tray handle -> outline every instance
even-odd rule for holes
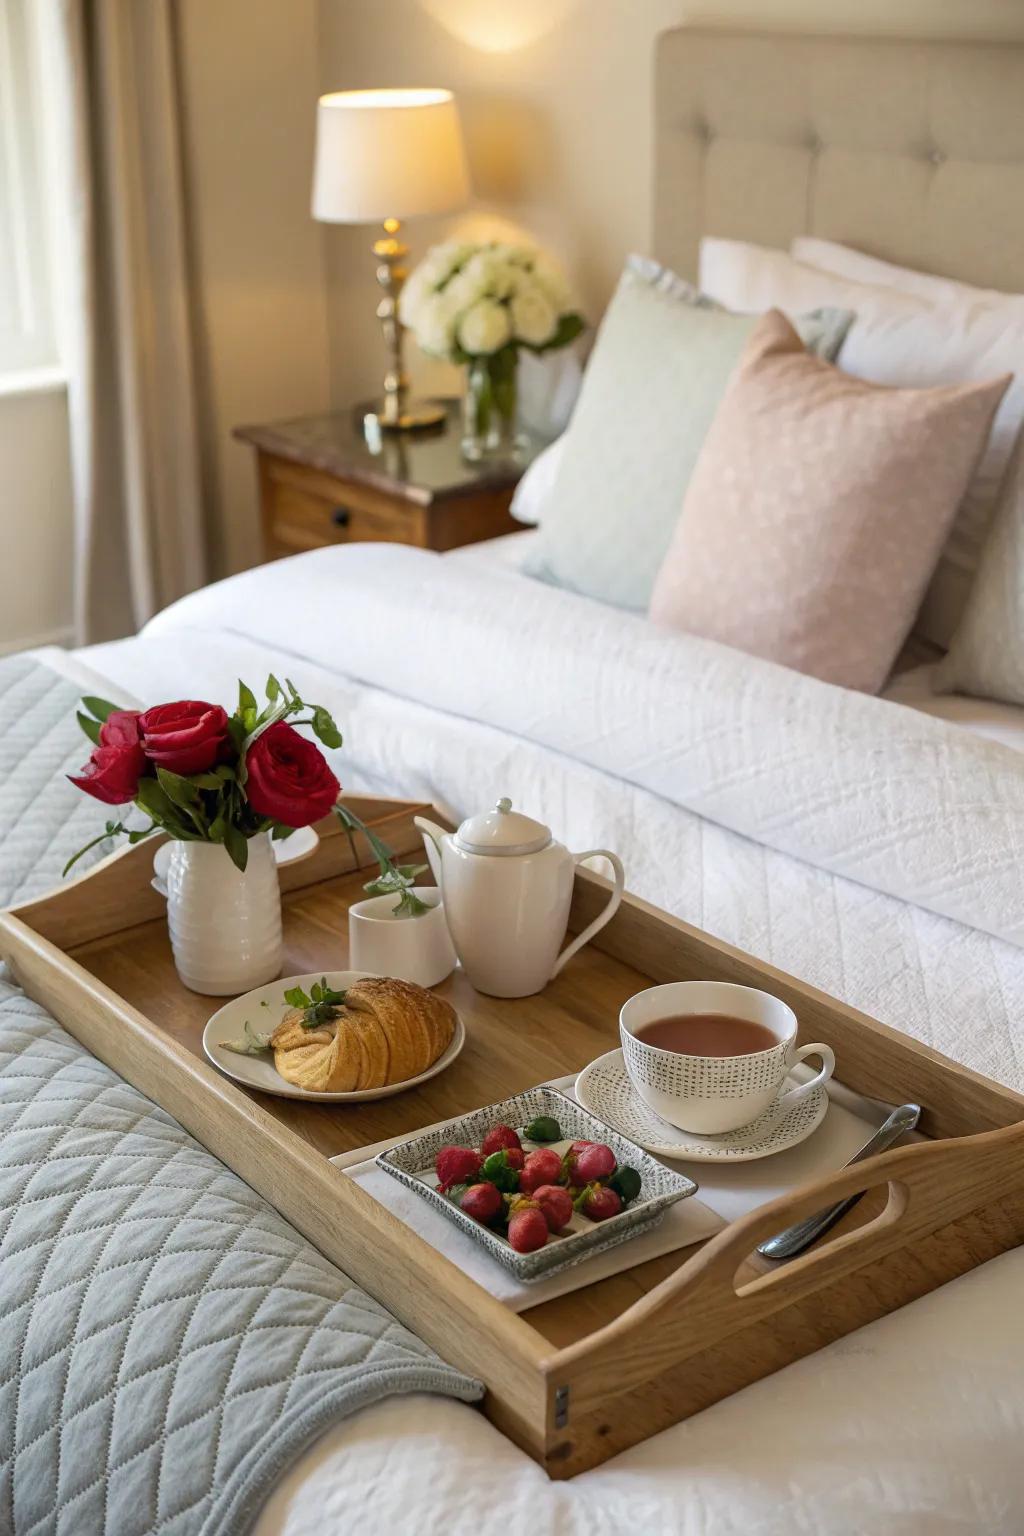
[[[1024,1192],[1024,1124],[964,1138],[904,1146],[822,1178],[795,1193],[784,1196],[728,1225],[697,1253],[597,1334],[566,1349],[562,1358],[585,1354],[602,1342],[662,1338],[676,1330],[706,1345],[794,1302],[908,1244],[916,1235],[930,1232],[1006,1195],[1013,1187]],[[889,1183],[887,1206],[869,1222],[738,1286],[736,1272],[763,1239],[840,1200]]]

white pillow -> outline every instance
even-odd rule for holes
[[[705,238],[701,247],[701,288],[712,297],[733,308],[757,312],[775,306],[787,313],[831,304],[854,310],[855,317],[836,361],[844,371],[873,382],[904,387],[923,387],[985,380],[1006,372],[1016,375],[997,414],[989,442],[970,483],[919,616],[916,631],[939,645],[948,646],[964,607],[1024,413],[1024,300],[1007,298],[1003,304],[971,302],[966,296],[952,300],[941,278],[903,287],[887,286],[880,279],[895,268],[853,252],[860,273],[872,272],[871,283],[819,269],[784,253],[741,242]]]
[[[545,505],[552,493],[561,463],[564,439],[560,437],[545,448],[530,465],[516,486],[509,508],[511,515],[526,525],[538,525],[542,522]]]
[[[954,692],[1024,706],[1024,436],[1011,462],[1007,494],[1001,498],[994,525],[985,547],[966,609],[949,651],[932,678],[935,692]]]
[[[891,288],[923,298],[932,305],[965,306],[998,306],[1005,317],[1019,325],[1024,317],[1024,295],[1016,295],[981,289],[957,280],[900,266],[837,243],[808,236],[795,238],[790,247],[790,256],[805,264],[853,280]]]

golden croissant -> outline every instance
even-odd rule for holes
[[[276,1069],[287,1082],[313,1092],[349,1092],[400,1083],[427,1070],[449,1045],[454,1034],[456,1014],[450,1004],[419,986],[392,978],[366,978],[349,986],[336,1018],[307,1029],[302,1009],[290,1011],[270,1037]]]

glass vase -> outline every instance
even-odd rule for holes
[[[181,981],[188,989],[207,995],[238,995],[279,977],[283,960],[281,905],[276,861],[269,833],[261,833],[249,840],[247,870],[240,872],[221,843],[174,841],[167,876],[168,923],[175,964]]]
[[[462,452],[467,461],[475,463],[487,458],[500,459],[513,458],[526,442],[518,430],[518,354],[514,348],[507,347],[496,353],[472,359],[467,367],[463,409]]]

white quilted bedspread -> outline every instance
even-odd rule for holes
[[[593,766],[758,843],[1019,944],[1024,942],[1024,767],[1019,754],[911,710],[827,684],[708,641],[660,630],[645,620],[502,570],[480,568],[400,545],[363,545],[329,549],[291,562],[293,580],[301,586],[301,621],[294,604],[280,601],[282,573],[268,565],[188,599],[153,622],[147,632],[166,635],[185,621],[226,622],[232,629],[431,708],[486,724]]]
[[[768,669],[676,637],[637,637],[636,621],[495,569],[481,556],[435,559],[382,548],[319,552],[248,574],[176,605],[136,639],[84,653],[89,664],[147,703],[196,692],[229,701],[240,675],[255,684],[272,667],[336,711],[347,738],[337,764],[345,784],[428,798],[451,813],[466,813],[507,792],[575,847],[613,846],[625,855],[631,889],[993,1076],[1024,1090],[1024,951],[1001,934],[1021,934],[1021,780],[1024,758],[897,706],[802,684]],[[342,1536],[356,1520],[382,1536],[429,1529],[479,1536],[521,1528],[545,1536],[792,1536],[856,1536],[868,1528],[891,1536],[1004,1535],[1024,1529],[1024,1483],[1018,1470],[1024,1335],[1014,1321],[1022,1267],[1015,1253],[567,1485],[553,1487],[512,1446],[467,1410],[410,1398],[364,1415],[327,1440],[281,1488],[258,1526],[259,1536]]]

